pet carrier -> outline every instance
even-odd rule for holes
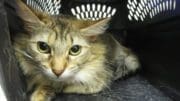
[[[24,0],[25,3],[35,9],[54,15],[66,14],[74,16],[78,19],[84,19],[97,20],[103,18],[111,17],[112,21],[108,30],[113,33],[114,36],[126,46],[132,49],[138,56],[140,60],[141,64],[141,70],[137,72],[137,73],[116,81],[112,84],[111,88],[104,91],[98,94],[87,95],[67,94],[57,94],[56,98],[54,98],[54,101],[123,101],[180,101],[180,83],[179,79],[180,75],[180,61],[179,63],[180,57],[180,0]],[[0,34],[1,32],[0,39],[0,83],[5,93],[6,97],[8,101],[28,101],[28,95],[25,94],[26,89],[26,85],[24,81],[23,75],[21,71],[18,67],[17,61],[14,57],[14,55],[11,43],[11,37],[13,37],[13,33],[20,31],[21,24],[16,17],[15,9],[16,5],[15,0],[0,0]],[[15,30],[14,28],[20,28]]]

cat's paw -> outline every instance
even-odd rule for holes
[[[129,56],[125,58],[125,64],[128,70],[133,71],[134,71],[140,67],[140,64],[138,58],[134,55],[129,55]]]
[[[31,100],[29,101],[51,101],[52,97],[47,97],[41,94],[34,94],[31,96]]]
[[[43,88],[38,88],[31,96],[30,101],[51,101],[51,100],[55,95],[54,91],[53,93],[52,90],[48,89],[45,87]]]

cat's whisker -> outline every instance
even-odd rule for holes
[[[69,71],[74,73],[77,72],[78,72],[78,67],[76,66],[70,69],[69,70]]]
[[[25,52],[20,50],[16,48],[15,50],[18,52],[31,59],[33,59],[32,56],[31,56]]]
[[[41,71],[39,69],[38,71],[34,71],[34,74],[41,74]]]
[[[47,72],[47,70],[45,66],[40,64],[37,62],[36,67],[36,69],[42,72]]]
[[[113,64],[113,62],[107,61],[104,63],[109,64]]]
[[[34,66],[35,68],[34,67],[34,72],[33,73],[37,75],[42,74],[42,72],[46,72],[41,68],[38,67],[40,66]]]
[[[33,58],[25,58],[21,61],[25,61],[29,63],[30,61],[31,65],[34,65],[33,68],[34,66],[34,69],[38,71],[39,74],[41,72],[44,71],[46,70],[44,68],[40,68],[42,67],[41,64],[40,64],[36,61],[32,61]]]
[[[110,61],[105,61],[105,63],[109,65],[113,65],[115,63]]]

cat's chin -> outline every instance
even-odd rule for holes
[[[74,78],[72,77],[68,77],[64,78],[60,76],[61,77],[47,77],[52,81],[58,82],[69,83],[74,81]]]
[[[73,81],[74,77],[72,76],[76,74],[72,74],[66,73],[64,72],[63,74],[57,77],[57,76],[53,74],[49,74],[45,73],[46,77],[47,78],[51,80],[51,81],[62,82],[69,82]]]

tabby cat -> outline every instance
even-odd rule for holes
[[[123,46],[118,42],[114,39],[112,35],[106,32],[106,30],[108,27],[109,18],[96,21],[82,20],[78,20],[72,17],[64,16],[52,16],[35,11],[27,7],[21,0],[17,1],[18,5],[17,12],[18,16],[24,21],[24,28],[27,31],[23,33],[18,33],[18,35],[13,38],[13,44],[15,52],[16,57],[25,76],[28,87],[27,89],[30,90],[35,87],[34,91],[30,97],[31,101],[49,101],[53,96],[56,92],[71,93],[88,94],[97,93],[110,86],[111,82],[115,80],[122,77],[130,72],[134,71],[139,67],[139,63],[137,57],[127,48]]]

